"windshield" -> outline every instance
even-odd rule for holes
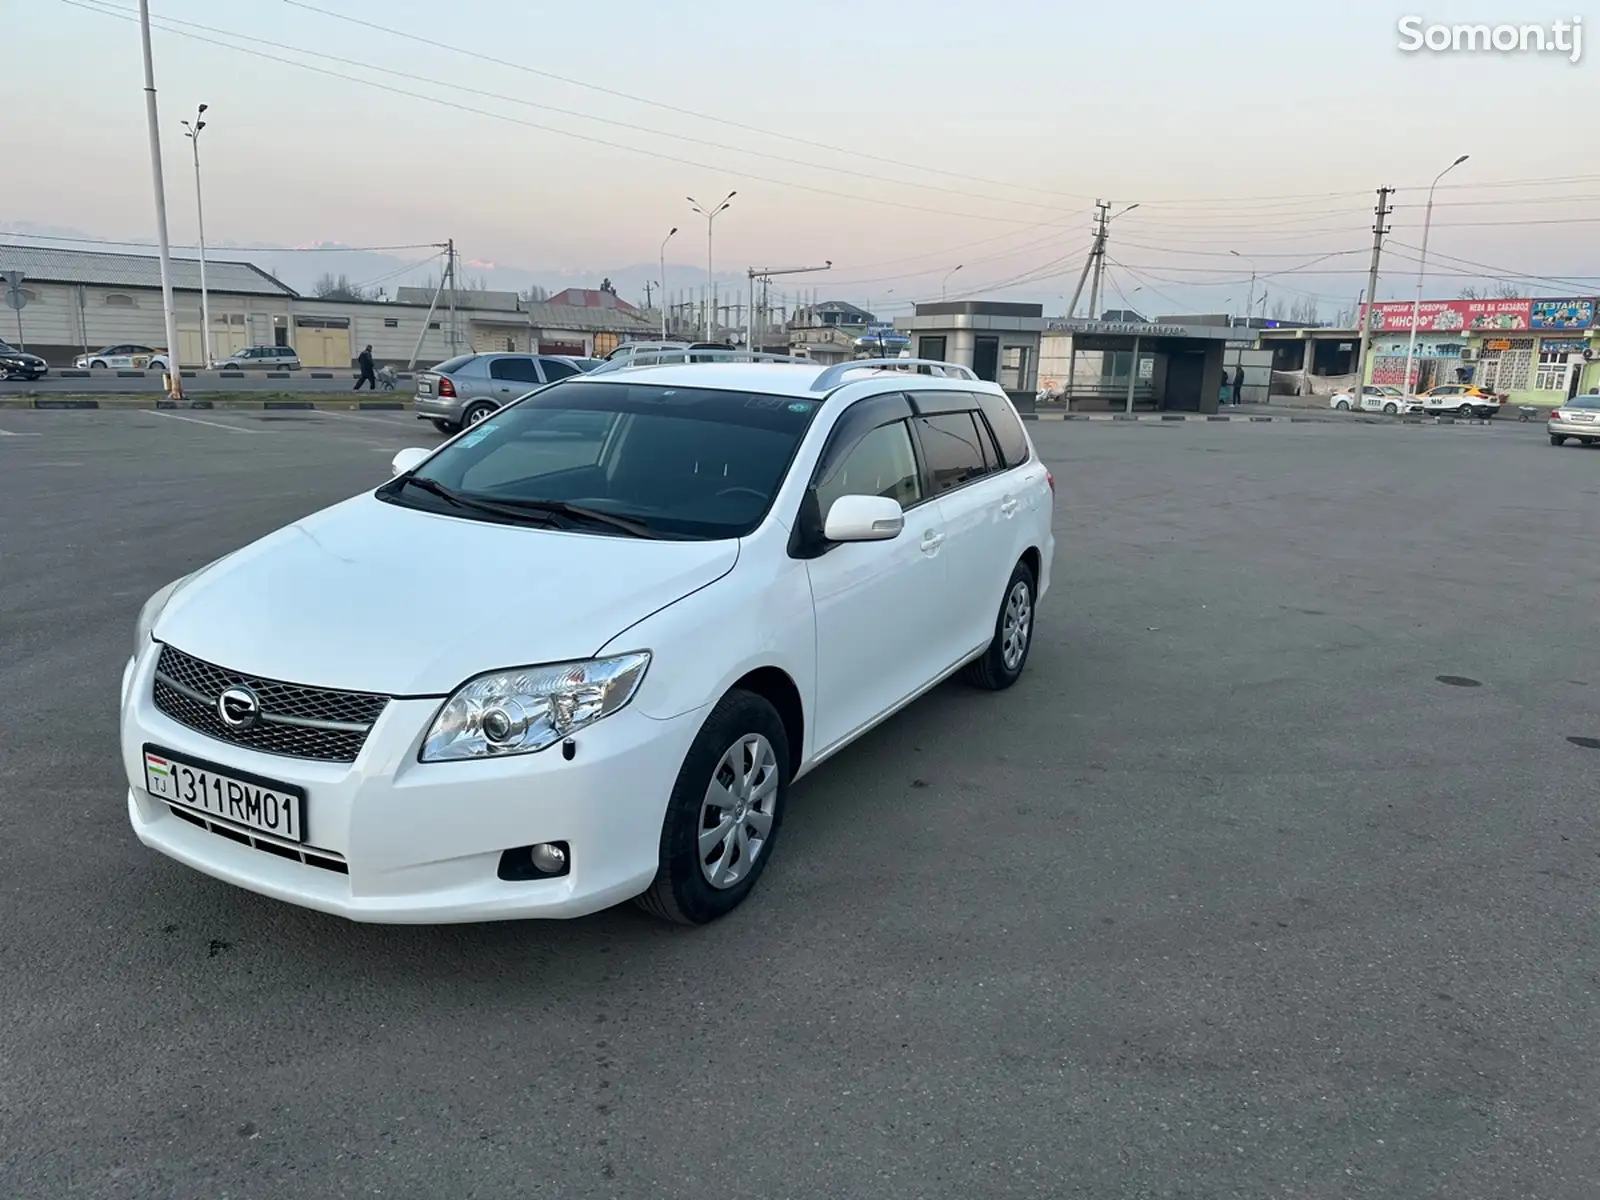
[[[596,382],[574,377],[504,408],[443,449],[411,475],[392,481],[377,493],[381,500],[470,519],[551,526],[624,537],[629,531],[599,517],[625,518],[655,537],[699,539],[733,538],[749,534],[764,518],[820,402],[815,400],[732,391]]]

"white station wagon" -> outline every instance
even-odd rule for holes
[[[1022,674],[1051,570],[1053,482],[1004,392],[963,368],[908,360],[818,365],[740,361],[601,368],[529,394],[434,450],[401,451],[389,482],[301,520],[164,587],[143,607],[121,688],[121,735],[129,817],[140,841],[207,874],[268,896],[364,922],[426,923],[578,916],[631,899],[670,921],[707,923],[747,897],[777,845],[790,783],[956,672],[983,689],[1005,690]]]

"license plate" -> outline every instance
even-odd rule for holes
[[[254,777],[247,777],[191,762],[147,746],[144,750],[144,766],[147,789],[154,798],[297,844],[305,841],[304,822],[305,793],[300,789]]]
[[[1585,414],[1575,414],[1572,420],[1579,422],[1591,422],[1595,419],[1593,415]]]
[[[433,390],[431,381],[418,380],[416,387],[418,393],[424,395],[431,395]]]

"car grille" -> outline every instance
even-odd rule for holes
[[[219,667],[188,655],[169,645],[163,645],[156,669],[153,690],[154,705],[162,712],[185,726],[223,741],[280,756],[335,762],[353,762],[388,701],[386,696],[323,689],[258,678]],[[256,725],[235,731],[222,723],[217,710],[217,698],[227,687],[248,686],[260,700],[261,714]]]
[[[272,839],[230,823],[203,816],[189,809],[176,805],[168,805],[172,815],[216,835],[263,852],[331,872],[348,875],[350,870],[345,859],[335,852],[298,846]]]

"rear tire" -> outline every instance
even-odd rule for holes
[[[990,691],[1006,690],[1016,682],[1025,667],[1031,648],[1036,600],[1036,585],[1033,573],[1025,561],[1018,561],[1008,581],[996,619],[994,637],[982,656],[967,665],[963,671],[963,679],[970,685]]]
[[[459,426],[442,419],[431,419],[432,424],[439,433],[447,435],[452,435],[459,431]]]
[[[712,709],[688,751],[673,788],[662,827],[658,871],[649,889],[634,900],[639,907],[664,921],[701,926],[722,917],[742,903],[753,890],[772,855],[783,818],[789,788],[790,754],[785,727],[774,706],[756,693],[735,689],[726,694]]]
[[[1385,404],[1382,411],[1386,415],[1396,415],[1398,412],[1398,407],[1393,401]]]
[[[1469,404],[1463,404],[1457,408],[1456,415],[1463,417],[1470,417],[1474,415],[1474,408]]]
[[[1554,446],[1563,446],[1566,440],[1565,436],[1556,434],[1550,434],[1550,443]]]
[[[462,420],[462,427],[470,427],[479,423],[496,411],[496,406],[491,402],[479,402],[469,406],[463,413]]]

